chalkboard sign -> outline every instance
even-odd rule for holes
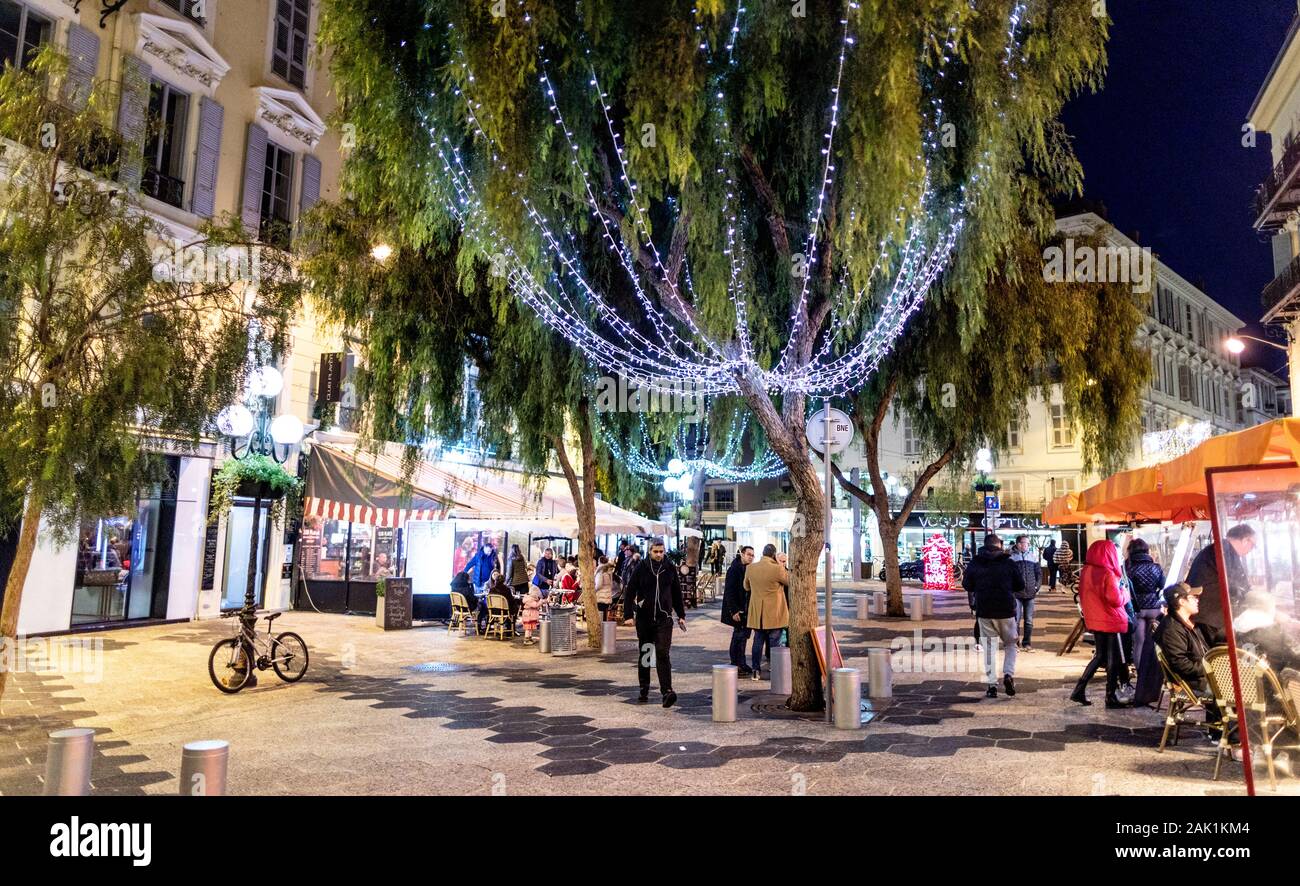
[[[697,568],[684,565],[679,567],[680,581],[684,605],[688,608],[696,608],[698,604],[697,584],[698,572]]]
[[[412,627],[412,579],[408,577],[402,578],[389,577],[385,579],[385,596],[376,602],[383,607],[384,617],[383,629],[388,630],[407,629]]]
[[[201,586],[201,590],[210,590],[214,589],[218,541],[218,525],[214,524],[207,526],[204,544]]]

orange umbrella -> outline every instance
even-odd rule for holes
[[[1300,419],[1283,418],[1237,432],[1211,437],[1186,454],[1167,463],[1161,467],[1164,479],[1164,494],[1168,497],[1190,495],[1199,497],[1204,505],[1208,495],[1205,478],[1207,468],[1255,465],[1269,463],[1295,461],[1300,462]]]

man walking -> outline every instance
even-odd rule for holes
[[[1038,554],[1031,552],[1028,535],[1018,535],[1010,557],[1020,571],[1024,589],[1016,592],[1016,622],[1018,631],[1020,648],[1024,651],[1032,651],[1031,640],[1035,607],[1035,599],[1041,587],[1041,571]]]
[[[789,585],[788,573],[785,567],[776,560],[777,552],[775,545],[769,544],[764,547],[762,558],[748,565],[745,570],[743,586],[750,596],[746,619],[746,626],[755,632],[751,655],[752,668],[751,679],[761,680],[761,670],[765,649],[780,646],[781,631],[788,626],[789,611],[785,592]]]
[[[1056,587],[1056,583],[1059,571],[1059,566],[1055,561],[1055,556],[1057,549],[1055,539],[1051,539],[1048,544],[1042,551],[1041,559],[1047,564],[1049,587],[1049,591],[1054,591]]]
[[[749,601],[744,586],[746,568],[754,559],[753,547],[743,545],[727,570],[721,610],[721,621],[733,630],[729,651],[729,662],[738,668],[738,676],[749,676],[752,670],[745,662],[745,644],[751,634],[745,619]]]
[[[963,583],[971,608],[976,616],[984,654],[987,697],[997,698],[996,657],[999,644],[1003,649],[1003,685],[1008,696],[1015,696],[1014,677],[1017,650],[1016,613],[1017,592],[1024,593],[1024,581],[1021,571],[1004,550],[1001,538],[991,532],[963,575]]]
[[[686,630],[682,592],[677,571],[665,557],[664,542],[656,540],[651,543],[649,557],[635,568],[624,594],[625,624],[635,624],[638,640],[638,657],[639,703],[648,701],[651,664],[656,668],[664,708],[670,708],[678,698],[672,687],[670,652],[674,612],[681,630]]]

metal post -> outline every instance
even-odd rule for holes
[[[202,740],[185,744],[182,749],[181,772],[179,783],[179,795],[184,796],[225,796],[226,790],[229,743],[221,740]]]
[[[862,580],[861,519],[861,501],[855,496],[849,495],[852,518],[853,531],[852,540],[852,565],[851,580],[856,581]],[[858,486],[860,469],[855,467],[850,470],[850,481]]]
[[[44,789],[45,796],[89,796],[95,731],[89,728],[69,728],[55,731],[49,734]]]
[[[551,623],[549,619],[540,622],[539,627],[539,651],[544,654],[549,654],[551,651]]]
[[[713,665],[712,670],[712,721],[717,722],[735,722],[737,718],[737,688],[738,668],[734,665]]]
[[[616,645],[617,623],[610,621],[605,621],[601,623],[602,634],[601,643],[601,655],[612,655],[616,654]]]
[[[832,668],[832,564],[831,537],[833,516],[832,507],[833,495],[831,463],[832,424],[831,401],[827,398],[825,404],[825,430],[823,448],[825,486],[825,622],[824,633],[826,722],[831,723],[833,691],[831,674]]]
[[[874,699],[885,698],[892,698],[892,670],[891,649],[887,647],[869,647],[868,652],[868,696]]]
[[[838,729],[855,730],[861,728],[861,675],[857,668],[837,668],[832,671],[835,688],[834,726]]]
[[[770,664],[770,677],[771,693],[776,694],[789,695],[792,691],[792,676],[790,651],[788,647],[781,647],[773,646],[770,650],[771,659]]]
[[[868,620],[870,616],[870,607],[869,602],[872,598],[866,593],[856,595],[856,619],[860,621]]]

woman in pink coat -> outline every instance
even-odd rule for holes
[[[1088,549],[1079,584],[1080,603],[1086,628],[1093,633],[1095,641],[1094,653],[1069,699],[1083,705],[1091,705],[1086,696],[1087,684],[1100,666],[1106,669],[1106,708],[1125,707],[1115,695],[1126,668],[1122,656],[1121,636],[1128,631],[1129,623],[1124,605],[1125,597],[1120,584],[1121,572],[1117,547],[1112,542],[1103,539],[1092,543]]]

